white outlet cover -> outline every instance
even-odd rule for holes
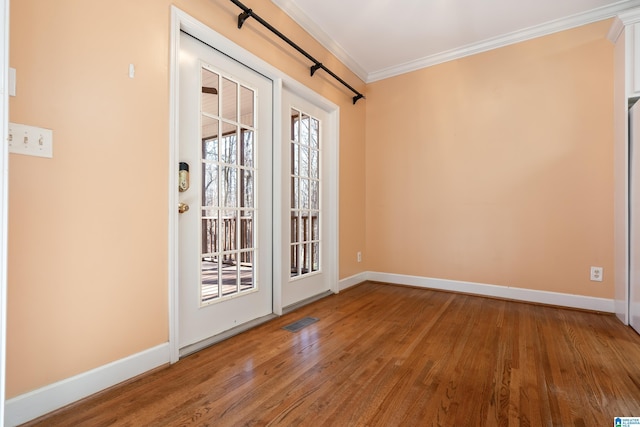
[[[602,282],[603,280],[603,268],[601,267],[591,267],[590,274],[590,279],[591,281],[595,281]]]

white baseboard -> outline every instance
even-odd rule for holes
[[[614,300],[577,295],[494,285],[433,278],[376,272],[367,272],[365,275],[368,280],[442,290],[459,292],[529,302],[553,305],[611,313],[615,312]]]
[[[29,421],[81,399],[148,371],[168,363],[170,359],[169,343],[160,345],[92,370],[10,399],[5,402],[5,426],[12,427]]]
[[[341,291],[358,284],[368,280],[368,272],[364,272],[339,280],[338,287],[339,291]]]

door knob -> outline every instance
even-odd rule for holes
[[[189,210],[189,205],[184,203],[179,203],[178,207],[178,211],[180,214],[184,213]]]

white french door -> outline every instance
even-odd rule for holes
[[[312,297],[331,291],[337,292],[337,275],[336,271],[337,257],[337,142],[333,135],[335,125],[329,113],[312,102],[284,88],[282,100],[282,184],[281,217],[282,247],[280,268],[282,272],[282,306],[286,307]]]
[[[178,345],[182,355],[209,344],[211,338],[226,331],[273,313],[272,256],[272,121],[272,81],[188,35],[181,32],[179,60],[179,141],[178,208],[179,281],[178,290]]]

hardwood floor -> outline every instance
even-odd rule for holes
[[[109,390],[28,424],[49,426],[369,426],[611,426],[615,416],[640,416],[640,336],[610,315],[368,282],[331,296],[188,357],[171,366]],[[320,320],[294,334],[280,328],[308,315]]]

